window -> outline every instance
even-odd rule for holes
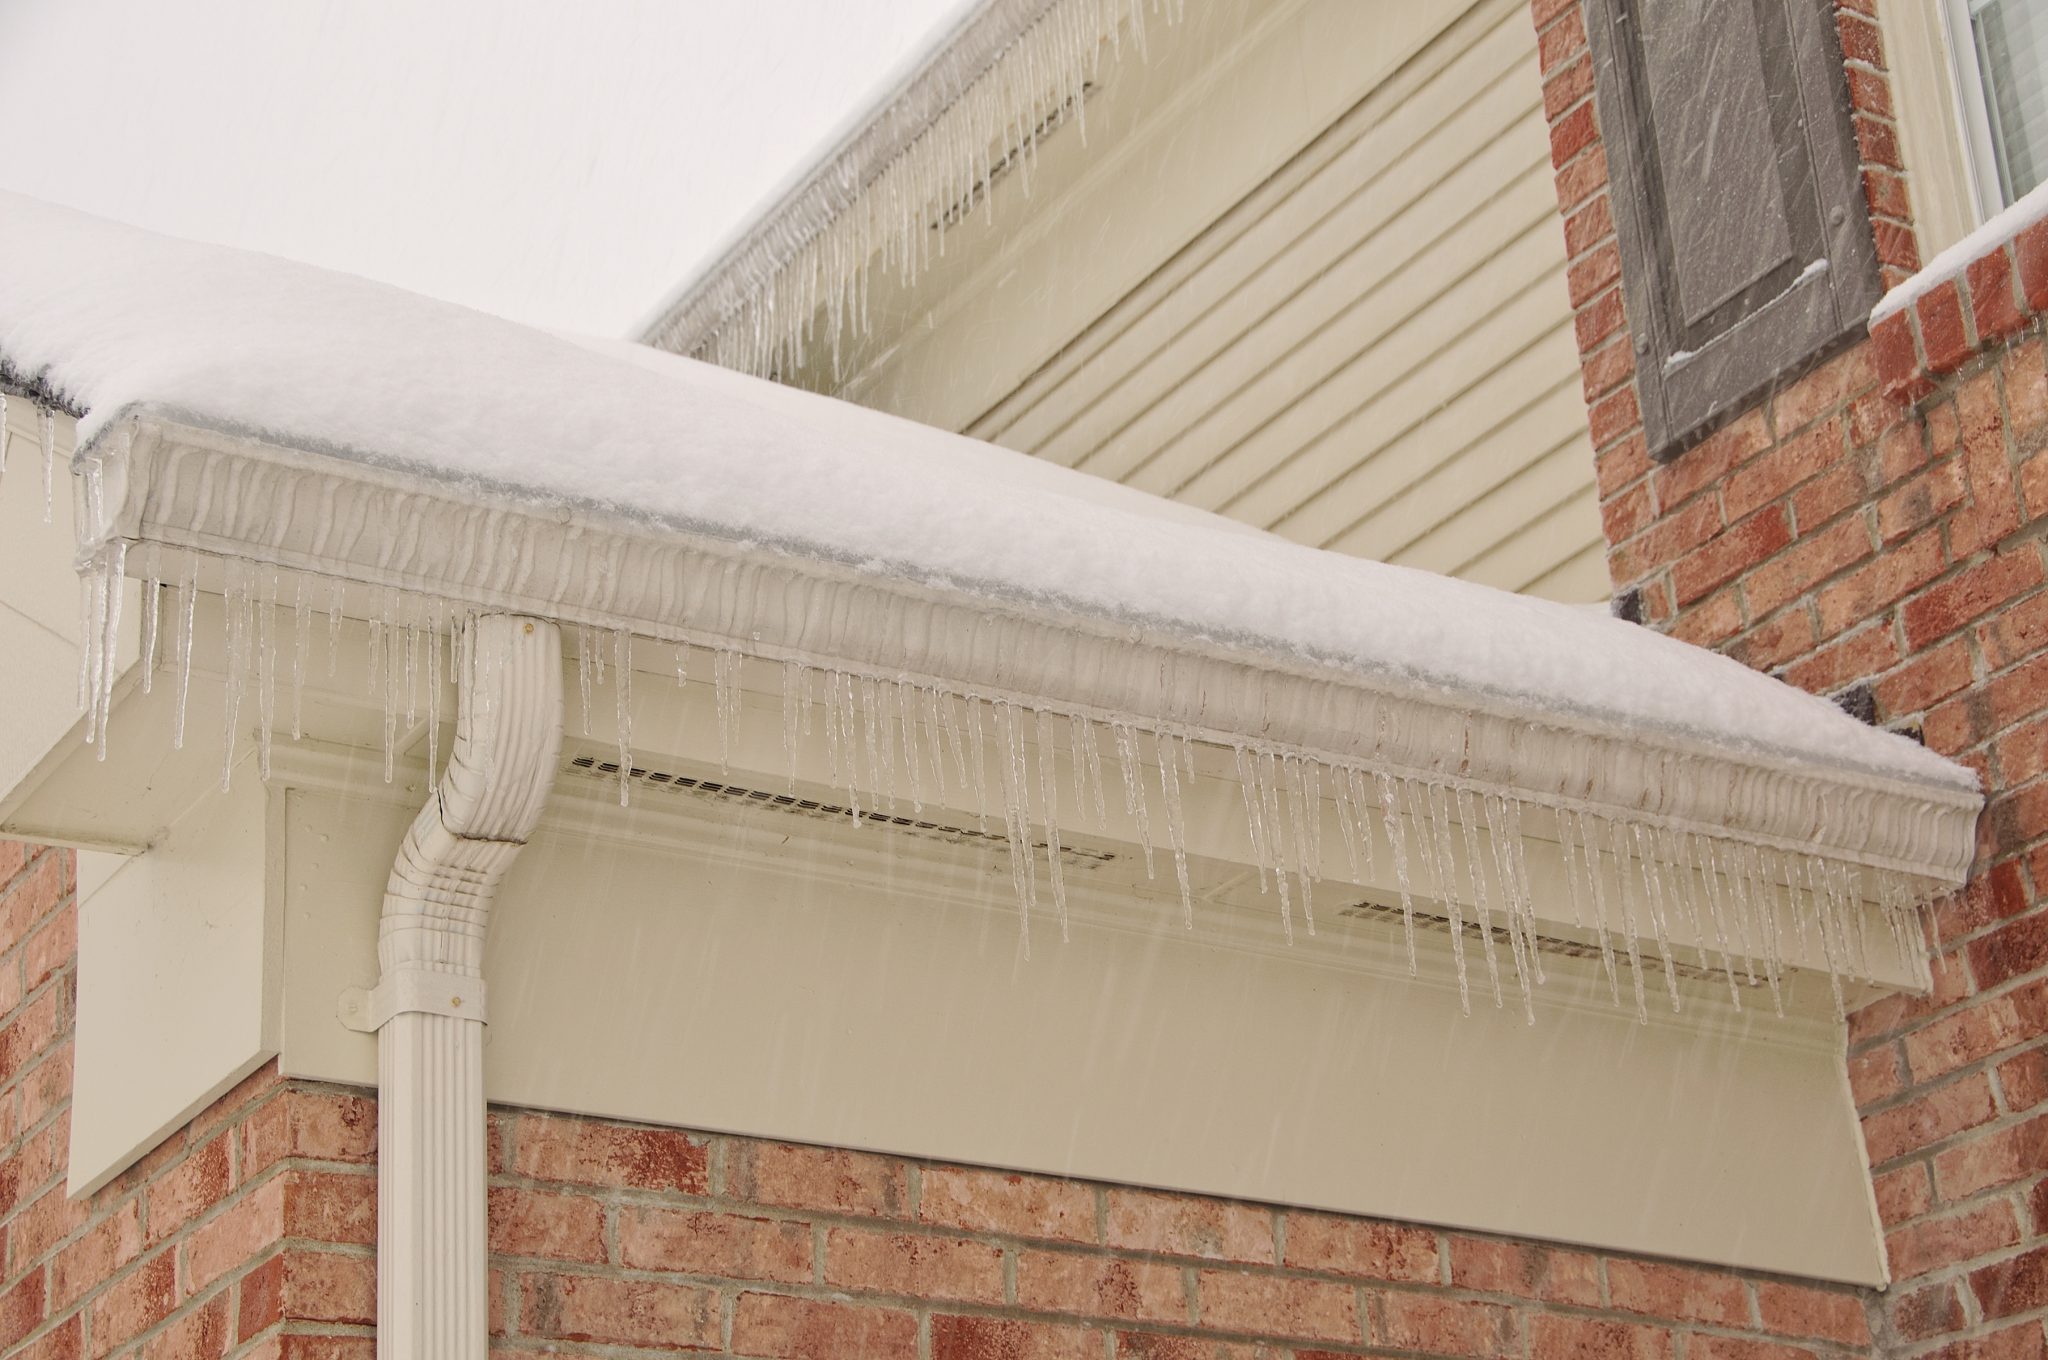
[[[1849,121],[1847,83],[1830,0],[1589,0],[1588,20],[1645,429],[1652,457],[1670,459],[1745,407],[1779,378],[1860,330],[1880,288]]]
[[[2048,0],[1949,0],[1949,19],[1965,132],[1970,144],[1979,208],[1989,217],[2048,179]]]

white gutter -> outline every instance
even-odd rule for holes
[[[377,1033],[379,1050],[378,1353],[380,1360],[481,1360],[488,1354],[486,1105],[483,1082],[483,1029],[486,1019],[483,950],[491,903],[502,878],[537,823],[553,780],[562,738],[561,645],[555,624],[511,615],[485,615],[473,621],[462,672],[456,739],[443,780],[411,826],[394,863],[385,895],[379,936],[380,982],[373,991],[343,998],[343,1023]]]

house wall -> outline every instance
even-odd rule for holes
[[[1989,795],[1973,885],[1942,912],[1934,994],[1885,1000],[1852,1016],[1848,1060],[1887,1234],[1894,1284],[1879,1300],[1879,1341],[1893,1355],[1978,1360],[2041,1356],[2048,1295],[2048,1006],[2048,912],[2048,595],[2042,550],[2048,521],[2048,384],[2041,312],[2048,304],[2048,225],[1972,270],[1973,294],[1933,293],[1912,328],[1898,320],[1771,394],[1705,443],[1661,467],[1645,460],[1580,0],[1533,0],[1551,117],[1556,183],[1572,260],[1580,348],[1615,589],[1639,592],[1650,623],[1815,691],[1868,703],[1879,723],[1910,732],[1983,773]],[[1888,283],[1919,265],[1911,211],[1921,171],[1900,154],[1889,78],[1895,8],[1918,0],[1837,0],[1837,16],[1854,92],[1865,187]]]
[[[1867,1303],[1858,1291],[1279,1208],[502,1108],[491,1122],[494,1355],[648,1356],[687,1350],[783,1360],[845,1355],[991,1360],[1059,1357],[1226,1360],[1355,1354],[1661,1360],[1793,1360],[1866,1354]],[[375,1101],[365,1092],[253,1073],[140,1164],[81,1201],[65,1195],[77,914],[73,855],[0,842],[0,1229],[0,1354],[46,1360],[115,1355],[161,1360],[366,1360],[373,1354]]]

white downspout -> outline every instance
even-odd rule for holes
[[[563,733],[559,629],[544,620],[493,614],[471,623],[471,659],[462,669],[456,737],[442,781],[410,828],[391,871],[379,926],[379,986],[343,999],[344,1023],[379,1034],[378,1295],[378,1360],[484,1360],[487,1355],[486,1106],[483,1084],[483,946],[491,901],[501,879],[536,825],[555,773]]]

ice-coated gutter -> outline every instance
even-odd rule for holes
[[[461,673],[456,739],[445,774],[408,831],[391,870],[379,928],[380,983],[373,991],[344,997],[342,1019],[353,1028],[377,1033],[379,1057],[377,1352],[381,1360],[482,1360],[488,1350],[487,1152],[483,1057],[485,933],[497,887],[538,821],[552,782],[562,739],[561,646],[555,624],[530,618],[486,614],[471,621]]]

